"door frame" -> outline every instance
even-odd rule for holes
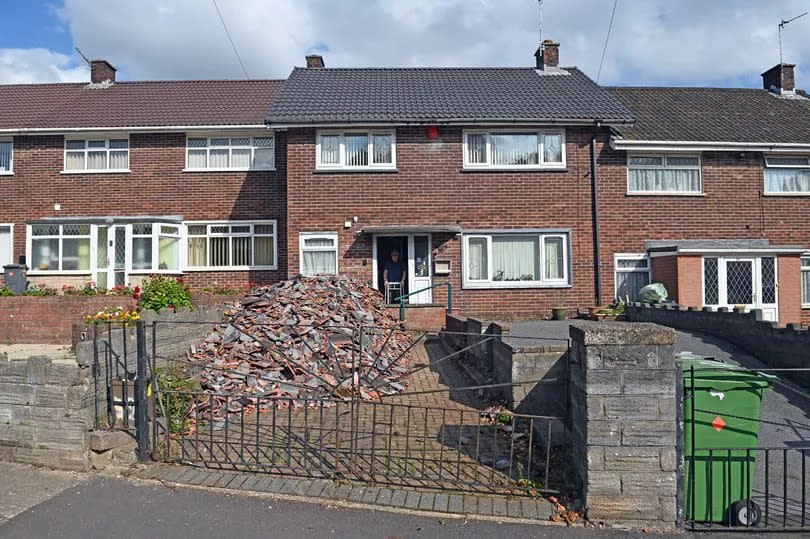
[[[707,258],[717,258],[718,301],[717,305],[708,305],[715,308],[725,307],[731,310],[737,305],[728,303],[727,292],[727,261],[748,261],[752,262],[753,303],[745,305],[747,309],[759,309],[763,311],[774,311],[773,321],[779,322],[779,278],[778,257],[774,254],[750,254],[741,253],[731,256],[706,254],[701,257],[701,294],[703,305],[705,305],[705,265],[703,260]],[[775,288],[774,303],[765,304],[761,301],[763,296],[762,263],[762,258],[774,258],[774,284]]]
[[[408,258],[406,262],[408,275],[408,287],[409,293],[415,290],[413,281],[415,272],[414,243],[414,236],[427,236],[428,240],[428,262],[429,274],[428,278],[433,285],[432,250],[432,233],[428,232],[422,233],[384,233],[372,235],[372,287],[379,291],[378,285],[379,273],[380,269],[378,263],[378,238],[389,237],[403,237],[407,238],[408,252]]]

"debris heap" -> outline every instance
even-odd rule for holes
[[[200,380],[203,391],[241,397],[228,399],[228,411],[234,413],[244,408],[297,407],[306,406],[310,399],[347,399],[353,396],[370,400],[404,391],[410,362],[408,352],[413,342],[401,322],[387,311],[380,293],[361,281],[340,276],[311,276],[255,289],[225,313],[225,321],[214,329],[198,347],[192,349],[189,358],[200,366]],[[214,398],[215,415],[221,415],[226,399]],[[211,413],[197,408],[200,417]]]

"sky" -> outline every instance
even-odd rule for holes
[[[285,78],[293,66],[303,66],[305,54],[323,54],[327,67],[408,66],[532,66],[540,34],[537,0],[216,0],[250,78]],[[0,39],[0,83],[88,81],[88,68],[73,47],[78,47],[89,58],[105,58],[118,68],[118,80],[245,78],[211,0],[0,0],[4,21]],[[600,79],[601,84],[760,87],[760,73],[779,62],[777,27],[779,21],[810,10],[810,0],[619,0]],[[542,37],[560,42],[560,63],[565,66],[577,66],[596,79],[614,0],[543,0]],[[784,61],[797,64],[797,87],[810,89],[810,14],[787,25],[783,33]]]

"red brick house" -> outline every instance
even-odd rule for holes
[[[193,284],[267,282],[302,273],[335,272],[367,279],[384,292],[386,273],[404,272],[403,285],[391,294],[412,293],[443,282],[452,283],[456,307],[466,312],[514,317],[544,315],[556,304],[573,309],[634,297],[641,286],[652,281],[665,282],[672,298],[689,305],[761,307],[767,317],[784,323],[810,319],[810,242],[810,228],[804,221],[810,209],[810,109],[806,96],[793,88],[791,65],[779,65],[764,74],[764,89],[603,88],[575,68],[558,68],[558,45],[546,41],[537,52],[537,65],[524,68],[435,68],[333,69],[314,56],[283,81],[117,82],[108,63],[96,61],[91,84],[0,86],[0,168],[3,204],[0,208],[0,263],[25,261],[33,283],[133,282],[150,273],[186,274]],[[441,286],[409,297],[411,304],[445,303],[445,290]],[[400,265],[390,262],[394,250],[400,252]]]

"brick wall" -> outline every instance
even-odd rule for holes
[[[797,254],[793,256],[777,256],[778,294],[779,320],[782,324],[795,323],[801,323],[803,318],[803,312],[801,308],[801,279],[800,258]]]
[[[663,284],[667,290],[669,299],[677,301],[678,293],[678,266],[676,256],[667,256],[665,257],[657,257],[651,258],[651,282],[657,282]]]
[[[286,145],[284,133],[276,133],[276,171],[228,172],[181,172],[185,166],[185,133],[155,133],[151,134],[132,134],[130,140],[130,173],[120,174],[93,173],[89,174],[62,174],[64,144],[62,135],[14,136],[14,176],[3,180],[3,203],[0,207],[0,223],[15,223],[13,249],[15,261],[26,253],[26,221],[45,217],[90,216],[181,215],[187,220],[212,220],[275,219],[279,230],[279,270],[255,272],[192,272],[187,276],[191,285],[220,284],[236,285],[251,282],[273,282],[286,273],[286,244],[284,237],[286,210]],[[54,210],[54,203],[61,204],[61,211]]]

